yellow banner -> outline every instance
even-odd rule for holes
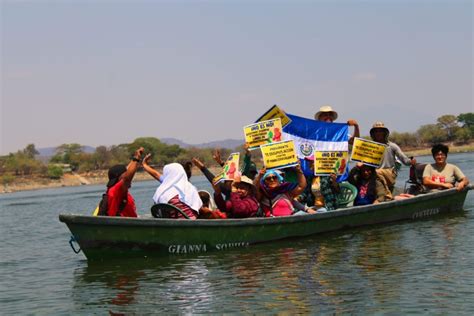
[[[264,164],[267,169],[282,168],[293,166],[297,165],[299,160],[296,153],[293,140],[290,140],[277,143],[273,143],[265,145],[260,146],[262,153],[263,160]]]
[[[370,166],[379,167],[383,158],[385,150],[387,146],[383,144],[368,140],[360,138],[356,138],[355,137],[350,160],[352,161],[361,162]]]
[[[257,149],[261,145],[278,142],[282,141],[282,127],[280,118],[276,118],[276,119],[255,123],[244,127],[245,140],[248,145],[250,150]]]
[[[220,182],[227,180],[233,180],[238,176],[239,172],[239,165],[240,153],[231,153],[227,159],[224,165],[222,172],[221,172],[214,177],[213,182],[214,185]]]
[[[344,173],[348,162],[348,151],[316,151],[314,154],[314,167],[315,175],[320,176],[329,175],[333,173],[337,175],[340,175]]]
[[[276,105],[272,107],[259,118],[256,122],[271,120],[276,118],[280,118],[281,120],[282,127],[284,127],[289,124],[291,120],[286,114],[283,110],[282,110]]]
[[[234,180],[234,179],[237,175],[239,171],[239,163],[240,153],[236,152],[238,153],[231,153],[228,158],[223,168],[223,179],[226,180]]]

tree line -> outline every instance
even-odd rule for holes
[[[206,164],[210,165],[213,161],[213,148],[197,148],[193,147],[185,149],[177,145],[168,145],[153,137],[142,137],[135,139],[132,143],[109,146],[98,146],[93,153],[84,152],[84,147],[78,143],[67,144],[63,144],[57,147],[54,155],[47,161],[41,161],[38,157],[39,153],[34,144],[28,144],[23,150],[0,157],[0,170],[1,182],[5,184],[13,181],[16,176],[24,176],[37,175],[53,179],[58,179],[62,177],[64,173],[69,171],[81,173],[94,171],[105,170],[116,164],[127,163],[137,148],[144,147],[146,153],[152,153],[152,163],[159,168],[171,162],[181,162],[190,161],[193,157],[197,157]],[[220,150],[222,157],[226,157],[232,152],[228,149]],[[241,151],[243,146],[235,149]]]
[[[457,116],[453,115],[443,115],[437,118],[437,122],[433,124],[422,125],[416,132],[412,133],[405,132],[401,133],[394,131],[390,133],[390,140],[405,148],[416,148],[428,146],[438,143],[452,143],[458,145],[469,143],[474,139],[474,113],[470,112],[471,113],[464,113]]]
[[[116,164],[126,163],[137,148],[144,147],[146,153],[152,153],[152,163],[159,168],[171,162],[185,162],[197,157],[207,165],[214,165],[213,154],[214,148],[199,148],[193,147],[185,149],[177,145],[168,145],[153,137],[141,137],[128,144],[113,145],[109,147],[99,145],[93,153],[85,153],[82,145],[76,143],[59,145],[56,149],[55,155],[47,161],[38,160],[38,152],[34,144],[28,144],[23,150],[0,157],[0,176],[3,183],[11,182],[17,176],[37,175],[50,178],[60,178],[65,171],[82,172],[105,170]],[[415,133],[400,133],[392,130],[389,139],[404,148],[415,148],[429,146],[435,143],[448,142],[459,144],[466,144],[474,139],[474,113],[464,113],[457,116],[451,115],[444,115],[438,118],[436,123],[421,126]],[[233,151],[224,148],[220,153],[224,159]],[[233,150],[243,152],[243,145]]]

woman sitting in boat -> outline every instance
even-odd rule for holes
[[[150,175],[162,184],[157,189],[153,197],[154,203],[167,203],[175,206],[180,209],[191,219],[196,219],[199,214],[199,210],[202,206],[202,202],[197,190],[188,180],[188,177],[185,170],[181,164],[177,163],[166,164],[163,169],[163,174],[161,174],[150,166],[148,164],[151,157],[149,153],[143,161],[143,167]],[[174,218],[182,219],[185,217],[178,212],[175,212],[169,215]]]
[[[284,182],[283,178],[279,172],[275,170],[266,170],[266,168],[261,169],[255,180],[257,190],[256,197],[263,209],[265,217],[290,216],[296,211],[293,205],[293,200],[303,192],[306,186],[306,179],[299,164],[295,168],[296,170],[298,183]]]
[[[469,180],[457,166],[447,163],[447,158],[449,149],[446,145],[440,144],[435,144],[431,150],[435,163],[426,165],[423,174],[423,185],[432,191],[435,190],[440,190],[454,188],[457,181],[458,183],[457,190],[460,191],[469,184]]]
[[[140,163],[141,157],[144,151],[144,147],[140,147],[134,154],[131,161],[127,166],[123,165],[115,165],[108,170],[108,176],[109,180],[107,184],[107,191],[99,206],[99,215],[130,217],[137,217],[135,201],[129,191],[134,176]]]
[[[260,205],[255,197],[255,187],[251,179],[245,176],[237,176],[233,182],[232,187],[232,192],[230,193],[230,197],[226,202],[223,198],[220,184],[214,185],[214,199],[220,211],[226,212],[228,218],[239,218],[256,217]]]
[[[358,192],[353,205],[365,205],[376,204],[390,199],[391,194],[387,186],[383,184],[384,179],[380,176],[378,176],[374,167],[363,164],[359,164],[350,170],[348,181],[357,188]]]

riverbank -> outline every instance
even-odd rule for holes
[[[470,144],[455,146],[456,145],[449,145],[449,153],[461,153],[474,152],[474,143],[470,143]],[[405,150],[404,148],[404,153],[408,156],[415,156],[413,157],[420,156],[427,156],[431,155],[431,148],[422,148],[424,149],[419,149]]]
[[[71,186],[90,185],[105,185],[108,180],[106,170],[99,171],[78,174],[76,173],[67,173],[60,179],[52,179],[36,176],[19,176],[14,178],[14,180],[7,184],[0,184],[0,194],[16,192],[20,191],[33,190]],[[412,156],[417,157],[422,156],[431,155],[431,148],[414,149],[410,148],[403,148],[403,150],[408,157]],[[474,142],[466,145],[449,145],[450,153],[459,153],[474,152]],[[145,171],[139,171],[135,176],[134,181],[147,181],[152,179]],[[220,173],[221,169],[217,167],[212,167],[211,170],[214,174]],[[202,175],[201,171],[197,168],[193,168],[193,175]]]
[[[78,174],[79,173],[69,173],[65,174],[59,179],[51,179],[39,176],[16,176],[13,181],[7,184],[2,184],[0,187],[0,194],[5,193],[10,193],[22,191],[44,189],[74,186],[89,185],[104,185],[108,182],[107,170],[102,170],[100,171],[90,172]],[[141,170],[136,173],[133,182],[141,181],[149,181],[154,179],[149,174]],[[202,175],[201,171],[197,168],[193,168],[193,175]],[[217,167],[209,169],[215,174],[216,174],[222,170]]]

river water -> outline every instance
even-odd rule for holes
[[[360,228],[305,238],[282,241],[226,251],[151,259],[133,259],[91,264],[87,262],[83,254],[74,254],[68,244],[70,234],[66,226],[57,220],[60,213],[90,214],[97,203],[104,188],[100,186],[83,186],[3,194],[0,198],[0,315],[26,314],[45,315],[83,314],[139,314],[164,313],[168,314],[199,313],[364,314],[434,314],[473,315],[474,308],[474,191],[469,192],[463,212],[421,220]],[[134,183],[132,190],[141,214],[148,214],[156,181]],[[447,159],[460,167],[470,179],[474,181],[474,154],[451,154]],[[200,188],[210,188],[203,177],[194,177],[193,182]],[[408,168],[404,167],[397,182],[402,185],[407,178]],[[420,157],[418,161],[431,162],[432,157]]]

